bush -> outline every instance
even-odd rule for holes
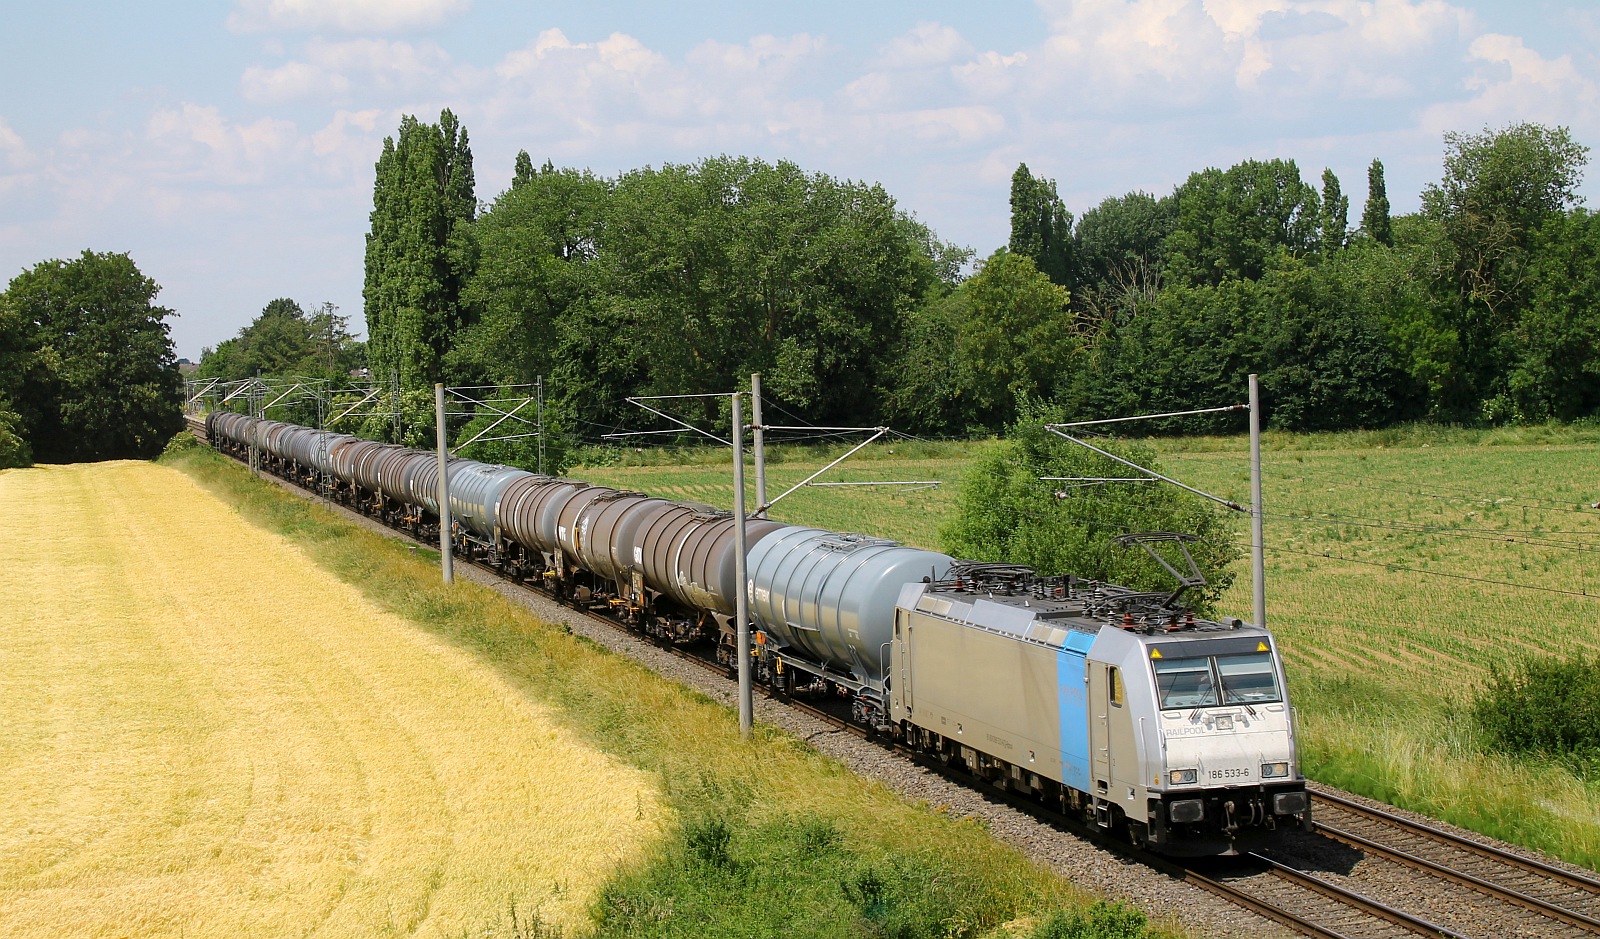
[[[23,434],[21,418],[14,412],[0,407],[0,469],[18,467],[32,466],[32,449]]]
[[[1123,904],[1099,901],[1087,907],[1056,912],[1038,926],[1030,939],[1144,939],[1150,934],[1146,915],[1138,909]]]
[[[1505,667],[1491,665],[1489,683],[1481,689],[1473,705],[1473,718],[1492,749],[1513,753],[1540,753],[1589,761],[1600,759],[1600,656],[1590,658],[1580,652],[1564,659],[1526,657]]]
[[[190,432],[186,430],[173,435],[164,448],[161,457],[166,458],[175,456],[191,450],[200,449],[205,446]]]

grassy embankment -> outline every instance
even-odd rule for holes
[[[933,808],[907,806],[880,785],[863,780],[791,737],[760,727],[750,742],[741,743],[731,710],[547,624],[491,591],[466,582],[447,589],[438,584],[437,555],[361,529],[323,509],[249,477],[237,464],[193,450],[171,461],[233,506],[248,520],[287,537],[315,564],[351,584],[376,606],[411,620],[495,669],[521,696],[548,704],[564,730],[650,778],[678,821],[669,838],[642,863],[610,882],[592,908],[595,933],[604,936],[1022,936],[1131,937],[1144,934],[1138,913],[1100,906],[1083,913],[1085,899],[1068,885],[990,839],[977,824],[946,817]]]
[[[395,616],[311,563],[285,539],[250,525],[179,472],[163,466],[123,462],[0,472],[0,501],[8,511],[0,536],[0,903],[0,936],[248,937],[378,935],[459,936],[498,926],[515,905],[561,927],[581,926],[601,888],[645,859],[665,838],[673,820],[653,777],[590,746],[484,663]]]
[[[1264,471],[1268,545],[1269,617],[1283,643],[1302,714],[1304,761],[1310,776],[1594,867],[1600,866],[1600,783],[1579,767],[1483,754],[1465,712],[1490,663],[1525,653],[1555,654],[1600,648],[1600,514],[1588,505],[1600,499],[1600,430],[1538,427],[1479,431],[1419,427],[1361,433],[1267,436]],[[877,489],[805,489],[779,505],[773,515],[787,521],[878,534],[937,549],[939,525],[952,513],[962,474],[985,444],[910,444],[878,448],[865,460],[852,459],[831,479],[944,479],[940,489],[900,494]],[[704,464],[595,466],[571,471],[583,479],[727,506],[732,500],[725,454]],[[1152,440],[1176,478],[1245,503],[1249,501],[1247,443],[1243,438]],[[792,452],[769,472],[773,494],[826,461],[823,455]],[[1227,613],[1249,617],[1251,589],[1247,559],[1222,605]],[[1401,567],[1591,594],[1578,597],[1415,573]],[[1238,540],[1248,542],[1248,527],[1241,522]]]

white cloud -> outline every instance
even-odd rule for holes
[[[1483,127],[1523,121],[1532,121],[1561,125],[1579,124],[1594,129],[1600,120],[1600,87],[1577,68],[1569,54],[1550,59],[1527,47],[1519,37],[1490,33],[1476,37],[1469,48],[1469,56],[1480,65],[1462,84],[1472,94],[1467,100],[1436,104],[1425,109],[1422,126],[1436,134],[1448,131],[1474,131]]]
[[[176,109],[160,109],[153,113],[146,125],[146,140],[157,149],[149,155],[150,169],[160,177],[197,179],[227,187],[265,182],[302,145],[297,128],[292,122],[264,117],[248,124],[229,121],[216,106],[202,106],[186,102]]]
[[[1436,83],[1437,57],[1462,43],[1474,20],[1470,13],[1443,0],[1038,0],[1052,32],[1043,46],[1048,69],[1062,83],[1091,88],[1097,99],[1113,107],[1131,100],[1192,105],[1202,101],[1229,101],[1234,90],[1282,96],[1341,99],[1396,96]]]
[[[4,119],[0,117],[0,165],[10,169],[19,169],[32,162],[31,154],[25,142],[9,125]]]
[[[241,79],[242,91],[247,100],[262,104],[280,104],[298,100],[330,96],[339,97],[349,91],[349,80],[342,75],[335,74],[305,62],[292,61],[273,69],[251,67],[246,69]]]
[[[238,32],[254,32],[270,30],[314,31],[329,30],[363,34],[381,34],[437,27],[470,8],[471,0],[240,0],[227,21],[228,28]]]
[[[771,77],[788,74],[795,68],[814,61],[830,48],[826,38],[802,33],[787,37],[778,37],[768,34],[755,36],[745,43],[725,43],[710,39],[691,49],[686,58],[687,64],[697,71]]]
[[[344,101],[353,91],[365,94],[402,92],[460,86],[460,77],[452,67],[450,56],[436,44],[369,39],[335,42],[313,39],[303,48],[302,57],[272,69],[256,67],[247,68],[240,81],[245,98],[261,104],[281,104],[298,101]]]
[[[959,32],[949,26],[927,21],[918,23],[910,32],[893,39],[881,49],[874,64],[877,68],[894,70],[925,68],[949,64],[971,55],[972,46]]]

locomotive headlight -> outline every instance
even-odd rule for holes
[[[1285,762],[1264,763],[1261,768],[1261,774],[1263,778],[1279,778],[1288,776],[1288,768],[1289,764]]]
[[[1198,773],[1197,769],[1181,769],[1169,771],[1169,783],[1173,785],[1183,785],[1196,783],[1198,778]]]

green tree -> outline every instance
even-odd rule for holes
[[[1209,584],[1189,601],[1206,610],[1233,581],[1227,566],[1241,555],[1229,523],[1211,504],[1178,488],[1158,483],[1059,488],[1061,484],[1041,481],[1041,477],[1128,477],[1135,474],[1126,467],[1051,434],[1043,425],[1062,419],[1061,411],[1029,404],[1008,431],[1005,443],[989,451],[969,473],[957,502],[957,513],[942,533],[944,551],[955,556],[983,561],[1009,561],[1028,565],[1047,575],[1068,573],[1150,591],[1177,589],[1172,577],[1139,548],[1118,548],[1111,539],[1126,533],[1161,530],[1196,534],[1200,540],[1189,549]],[[1158,472],[1162,471],[1153,451],[1131,443],[1111,442],[1101,447]]]
[[[1532,239],[1543,223],[1581,201],[1576,194],[1589,149],[1573,141],[1567,128],[1523,123],[1475,134],[1446,133],[1445,174],[1439,183],[1429,185],[1422,195],[1424,213],[1438,225],[1451,254],[1447,276],[1456,300],[1451,320],[1460,346],[1461,366],[1448,405],[1456,417],[1475,417],[1481,401],[1506,393],[1503,364],[1517,357],[1517,323],[1528,303],[1527,280]]]
[[[958,289],[963,302],[956,331],[955,360],[957,379],[974,415],[982,415],[983,425],[998,430],[1014,416],[1017,401],[1051,395],[1063,370],[1082,345],[1068,307],[1071,294],[1036,269],[1031,258],[1001,249],[984,262],[978,272]]]
[[[1019,165],[1012,178],[1010,200],[1011,220],[1010,253],[1030,258],[1037,269],[1058,285],[1072,287],[1075,264],[1073,254],[1073,217],[1065,208],[1058,194],[1054,180],[1033,177],[1025,163]]]
[[[1515,416],[1528,420],[1571,420],[1600,414],[1600,218],[1582,209],[1553,217],[1542,226],[1533,243],[1528,306],[1518,322],[1513,346],[1519,350],[1507,380],[1508,392],[1516,409]]]
[[[35,458],[44,462],[70,462],[128,458],[153,458],[182,426],[181,385],[165,318],[174,313],[153,303],[160,286],[142,274],[127,254],[84,252],[76,259],[44,261],[10,281],[5,300],[22,325],[23,349],[13,357],[28,362],[14,399],[27,442]]]
[[[1362,230],[1370,237],[1385,246],[1394,246],[1394,238],[1390,216],[1390,203],[1387,197],[1384,170],[1381,160],[1375,158],[1369,166],[1368,175],[1368,196],[1362,212]]]
[[[601,272],[595,264],[610,191],[610,184],[586,171],[556,169],[549,164],[519,179],[491,205],[475,225],[474,236],[480,255],[462,298],[476,312],[477,322],[458,334],[448,360],[452,373],[475,384],[528,383],[541,375],[550,376],[565,355],[563,337],[573,305],[598,292]],[[571,336],[570,341],[594,344],[598,337]]]
[[[196,377],[234,381],[259,375],[281,377],[296,376],[339,380],[362,364],[364,346],[349,333],[347,317],[338,314],[336,306],[326,302],[308,313],[299,303],[287,298],[277,298],[266,304],[261,313],[237,335],[204,352],[196,370]]]
[[[1520,300],[1527,249],[1536,230],[1549,218],[1582,201],[1576,194],[1589,149],[1573,141],[1567,128],[1521,123],[1497,131],[1488,129],[1479,134],[1446,133],[1445,178],[1427,187],[1422,197],[1425,214],[1439,222],[1457,254],[1455,268],[1456,284],[1465,302],[1480,305],[1497,318]]]
[[[1349,199],[1343,195],[1340,181],[1331,169],[1325,169],[1322,175],[1321,218],[1322,250],[1329,253],[1345,248],[1348,236],[1348,221]]]
[[[5,294],[0,293],[0,469],[31,465],[32,451],[28,443],[23,419],[17,408],[26,377],[33,367],[33,357],[28,337],[30,324],[25,324],[21,313]]]
[[[1242,162],[1225,171],[1212,168],[1193,174],[1175,192],[1176,218],[1172,232],[1165,241],[1165,276],[1176,283],[1216,285],[1230,279],[1258,279],[1271,259],[1281,251],[1302,256],[1317,247],[1321,216],[1317,191],[1303,181],[1293,160],[1249,161]]]
[[[1282,258],[1258,280],[1230,280],[1215,286],[1170,285],[1159,292],[1132,319],[1103,321],[1059,397],[1074,417],[1097,418],[1204,408],[1244,399],[1249,372],[1261,374],[1269,424],[1290,430],[1320,430],[1381,425],[1402,416],[1419,416],[1407,410],[1407,402],[1420,396],[1408,378],[1388,331],[1386,317],[1414,312],[1416,280],[1394,266],[1386,248],[1376,257],[1356,247],[1317,262]],[[1221,414],[1150,424],[1156,432],[1238,432],[1243,426],[1239,415]]]
[[[722,157],[691,164],[632,171],[615,182],[600,253],[611,295],[594,306],[630,324],[617,337],[648,373],[641,389],[647,393],[705,393],[730,390],[759,370],[766,389],[823,423],[875,423],[905,316],[939,279],[928,231],[901,213],[881,186],[842,182],[789,163]]]
[[[1383,325],[1383,315],[1391,309],[1392,293],[1367,277],[1361,258],[1341,255],[1316,265],[1296,261],[1268,272],[1259,282],[1228,284],[1218,290],[1238,292],[1251,332],[1251,369],[1260,373],[1267,420],[1272,426],[1299,431],[1329,430],[1381,426],[1403,415],[1408,388]]]
[[[534,170],[531,158],[526,150],[520,150],[515,159],[512,187],[515,188],[528,182],[534,178]]]
[[[1145,192],[1133,192],[1121,197],[1110,197],[1083,214],[1075,229],[1075,250],[1078,266],[1076,297],[1078,307],[1098,319],[1127,319],[1160,288],[1160,273],[1164,264],[1163,243],[1172,231],[1177,203],[1171,197],[1159,199]]]
[[[476,260],[469,230],[476,213],[472,156],[466,131],[448,109],[441,113],[439,124],[423,124],[410,114],[402,118],[397,138],[386,138],[377,164],[371,225],[367,239],[364,296],[371,369],[378,377],[397,372],[406,387],[423,387],[443,378],[443,361],[456,332],[467,321],[460,294]]]

